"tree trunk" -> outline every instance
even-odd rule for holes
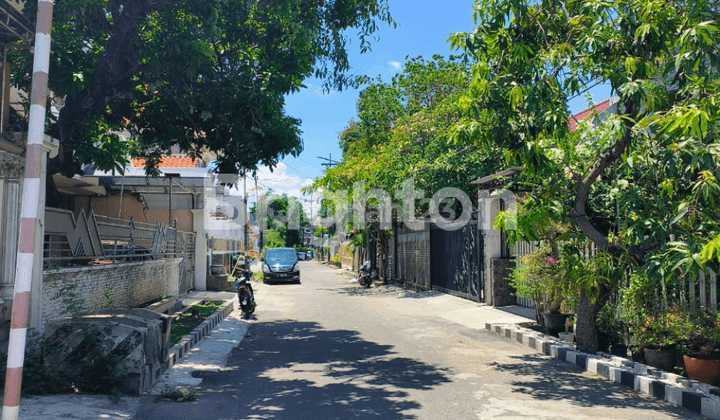
[[[385,236],[383,231],[379,231],[378,237],[378,242],[380,250],[379,273],[379,277],[382,281],[386,281],[385,276],[387,264],[388,242],[386,235]]]
[[[602,308],[608,301],[610,294],[604,287],[601,291],[600,297],[595,304],[591,304],[584,290],[580,292],[580,297],[577,311],[577,315],[575,335],[578,350],[585,353],[592,354],[596,353],[599,348],[598,332],[596,327],[597,315]]]

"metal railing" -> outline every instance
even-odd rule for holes
[[[110,263],[120,261],[133,261],[183,257],[195,260],[195,233],[185,232],[161,223],[152,224],[129,220],[96,215],[91,211],[87,216],[82,209],[76,216],[67,210],[47,208],[45,217],[46,227],[44,254],[44,261],[46,266],[85,264],[92,262],[101,263]]]

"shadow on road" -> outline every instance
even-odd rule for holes
[[[405,287],[402,285],[393,283],[389,284],[377,284],[370,288],[364,288],[356,283],[352,283],[341,288],[323,289],[337,293],[352,296],[379,295],[390,296],[394,296],[400,299],[421,299],[433,297],[444,294],[435,290],[417,290]]]
[[[233,350],[226,368],[219,372],[197,371],[192,375],[204,379],[198,391],[199,400],[194,404],[158,403],[146,407],[139,419],[154,419],[174,418],[164,415],[174,412],[184,419],[252,418],[275,419],[339,419],[354,418],[409,419],[417,418],[411,411],[421,409],[420,403],[409,394],[413,390],[428,390],[450,381],[448,373],[441,369],[409,358],[397,356],[390,347],[363,340],[357,332],[342,330],[327,330],[315,323],[285,320],[254,324],[240,345]]]
[[[573,365],[537,355],[512,356],[516,363],[492,363],[498,371],[512,372],[519,378],[512,382],[513,391],[529,395],[539,400],[558,400],[569,401],[583,407],[634,408],[640,410],[662,411],[679,419],[702,419],[698,416],[687,417],[693,415],[688,411],[653,399],[645,398],[630,388],[603,379],[596,376],[585,376],[590,374]]]

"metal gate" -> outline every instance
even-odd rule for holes
[[[178,249],[182,250],[182,254],[177,255],[183,257],[183,260],[180,266],[180,285],[179,289],[180,294],[185,294],[191,289],[195,287],[194,281],[195,277],[195,245],[196,235],[192,233],[179,234]]]
[[[484,300],[483,273],[481,262],[481,251],[482,243],[476,220],[472,221],[460,229],[452,231],[445,230],[434,225],[430,229],[431,279],[433,289],[438,289],[442,291],[476,301]]]
[[[397,280],[406,283],[411,283],[421,287],[429,289],[431,287],[430,260],[431,256],[430,251],[430,235],[429,228],[426,224],[422,230],[414,230],[404,226],[397,227],[396,236],[396,249],[394,265],[396,273]]]

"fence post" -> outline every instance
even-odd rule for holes
[[[715,272],[709,269],[710,287],[710,310],[716,313],[717,309],[717,277]]]
[[[699,284],[700,306],[704,308],[708,308],[708,298],[706,292],[706,280],[705,273],[700,271],[699,276]]]

